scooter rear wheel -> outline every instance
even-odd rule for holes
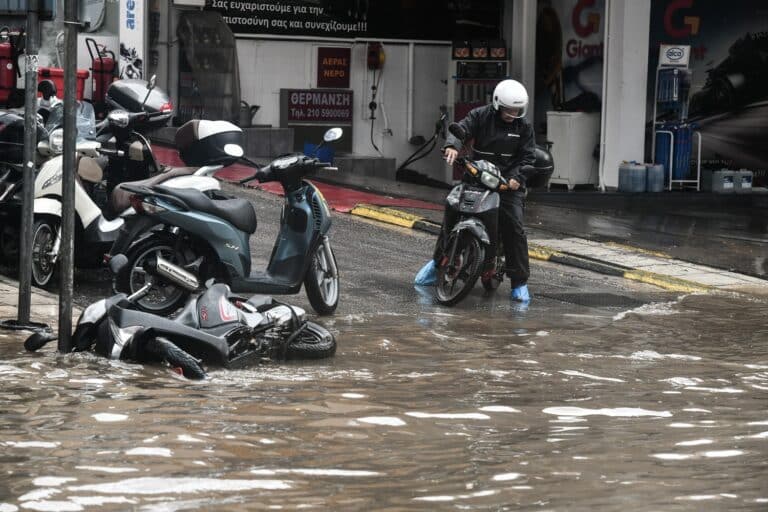
[[[470,293],[480,276],[484,259],[484,249],[478,238],[468,233],[458,235],[461,237],[457,240],[452,262],[446,255],[439,263],[437,270],[436,297],[437,302],[446,306],[452,306],[458,303]],[[454,240],[450,239],[446,242],[446,247],[453,247]]]
[[[169,340],[162,338],[153,338],[146,341],[145,350],[150,354],[166,362],[172,367],[181,369],[184,377],[196,380],[204,379],[206,376],[206,372],[195,358]]]
[[[334,313],[338,305],[339,295],[339,275],[333,276],[331,272],[331,262],[335,268],[337,268],[336,261],[332,248],[329,248],[333,262],[328,261],[323,244],[320,244],[314,252],[304,283],[308,299],[314,310],[320,315],[329,315]]]
[[[183,257],[176,249],[176,240],[170,236],[159,233],[151,236],[128,250],[126,255],[128,262],[115,277],[114,285],[115,291],[121,293],[132,294],[139,290],[146,282],[147,276],[143,268],[145,261],[150,258],[159,255],[175,264],[184,264]],[[174,312],[185,303],[188,297],[188,292],[173,285],[164,283],[156,283],[147,295],[135,303],[139,310],[162,316],[167,316]]]

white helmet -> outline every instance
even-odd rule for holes
[[[520,118],[526,115],[529,99],[528,93],[523,85],[517,81],[511,79],[507,79],[498,83],[493,92],[493,107],[497,112],[502,108],[518,109],[518,114],[510,117]]]

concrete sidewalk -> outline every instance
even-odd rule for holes
[[[32,286],[30,318],[32,322],[46,324],[57,333],[58,330],[59,306],[59,296]],[[15,280],[0,274],[0,321],[15,321],[18,317],[18,305],[19,283]],[[81,310],[73,306],[73,327],[80,315]],[[0,328],[0,333],[5,332]]]

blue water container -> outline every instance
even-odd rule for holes
[[[645,192],[646,188],[646,179],[647,171],[645,165],[634,162],[623,162],[619,168],[619,178],[618,189],[620,192],[639,193]]]
[[[655,133],[655,148],[654,161],[662,166],[665,178],[665,180],[669,178],[672,166],[672,162],[670,160],[670,145],[673,141],[671,135],[667,133]],[[666,130],[667,126],[661,127]]]
[[[675,138],[675,147],[674,162],[672,174],[674,180],[684,180],[688,178],[690,174],[690,166],[692,146],[692,129],[686,125],[678,127]]]
[[[318,158],[322,162],[331,163],[332,165],[335,154],[333,146],[329,145],[325,145],[318,148],[316,144],[306,143],[304,145],[303,151],[305,155]]]
[[[665,180],[665,173],[664,166],[660,164],[648,164],[646,167],[646,192],[661,192],[664,190]]]

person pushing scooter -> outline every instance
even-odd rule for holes
[[[494,89],[492,103],[472,110],[459,123],[467,134],[467,140],[473,139],[474,158],[488,160],[500,168],[504,177],[508,179],[511,191],[502,195],[499,211],[498,226],[505,254],[506,273],[511,282],[511,299],[523,302],[531,301],[527,283],[530,274],[527,239],[523,224],[524,203],[526,194],[526,177],[522,170],[523,166],[532,166],[535,161],[535,144],[533,128],[525,118],[529,100],[525,86],[514,80],[503,80]],[[415,285],[432,286],[436,281],[437,260],[433,257],[416,275]],[[443,148],[446,162],[452,166],[463,146],[462,142],[450,134]],[[490,280],[494,271],[492,265],[494,251],[490,251],[481,279]],[[492,230],[492,246],[496,246],[499,234]],[[439,253],[440,242],[438,238],[435,254]],[[450,222],[449,218],[444,218],[444,224]]]

